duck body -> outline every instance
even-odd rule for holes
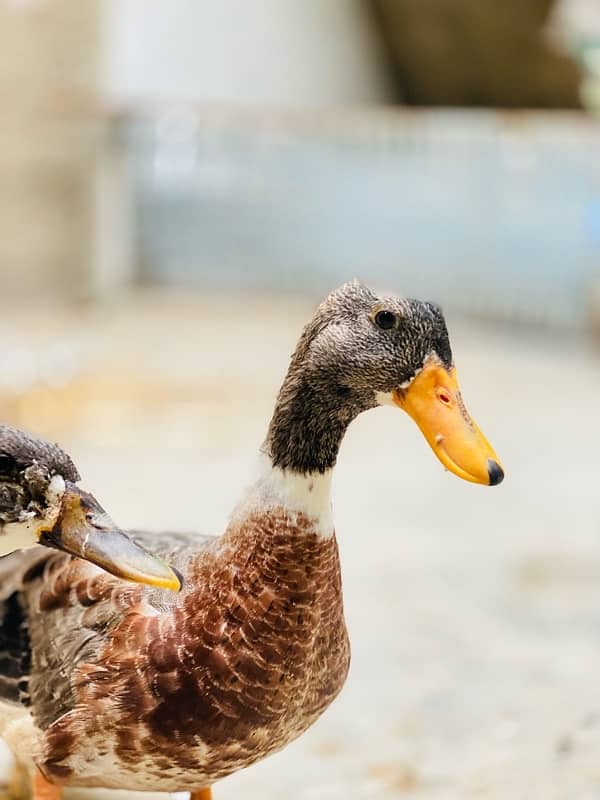
[[[181,594],[126,584],[82,561],[38,549],[10,556],[0,564],[0,650],[9,654],[0,663],[0,731],[20,759],[46,781],[35,798],[49,797],[47,784],[172,791],[194,790],[194,800],[209,797],[211,783],[283,747],[307,729],[334,699],[343,686],[349,667],[349,645],[343,610],[339,561],[331,508],[331,476],[346,428],[358,414],[385,403],[402,408],[414,418],[445,467],[464,479],[488,485],[499,483],[504,475],[495,454],[467,412],[458,389],[446,327],[439,308],[417,301],[380,297],[354,281],[328,295],[302,333],[280,391],[264,445],[258,477],[234,511],[223,535],[217,538],[172,534],[139,534],[136,542],[172,564],[184,580]]]
[[[174,564],[184,577],[184,591],[170,597],[163,591],[125,585],[104,574],[100,575],[84,562],[39,550],[22,563],[10,609],[17,604],[27,640],[19,657],[31,652],[31,673],[21,691],[29,704],[14,729],[20,738],[26,726],[32,760],[50,781],[75,786],[102,786],[135,790],[178,791],[182,787],[201,788],[285,746],[309,727],[341,690],[349,667],[349,643],[344,621],[337,542],[331,531],[324,535],[317,518],[283,504],[258,509],[255,498],[238,510],[221,538],[138,534],[138,541]],[[6,711],[9,727],[0,733],[10,740],[13,717]],[[14,687],[3,701],[16,700]],[[0,637],[10,639],[10,632],[2,627]]]

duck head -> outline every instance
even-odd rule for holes
[[[434,452],[446,469],[465,480],[484,485],[498,485],[505,475],[499,458],[468,412],[461,395],[444,317],[438,305],[417,300],[379,296],[360,283],[353,281],[333,292],[321,303],[314,317],[306,327],[291,361],[289,372],[282,387],[265,447],[276,466],[306,473],[316,470],[323,472],[333,466],[341,437],[350,421],[360,412],[386,403],[403,410],[416,422]]]
[[[158,587],[178,590],[182,587],[180,578],[168,565],[145,550],[118,527],[94,497],[77,486],[80,476],[70,457],[57,445],[35,437],[11,426],[0,425],[0,556],[41,543],[89,561],[118,577]]]

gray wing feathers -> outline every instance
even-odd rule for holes
[[[80,600],[74,587],[89,580],[91,589],[99,577],[118,593],[130,591],[129,585],[103,573],[88,563],[39,546],[0,558],[0,699],[30,703],[37,724],[45,728],[74,706],[72,679],[77,666],[94,661],[127,607],[114,594],[98,596],[97,601]],[[214,537],[194,534],[130,532],[131,537],[176,567],[185,576],[189,571],[189,561],[203,549],[212,547],[219,540]],[[178,603],[181,597],[176,593],[148,587],[136,587],[137,595],[160,611],[166,611]],[[46,602],[40,610],[40,598],[42,594],[56,595],[56,604]],[[21,633],[15,638],[15,622],[17,616]]]

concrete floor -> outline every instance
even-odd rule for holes
[[[215,786],[215,800],[364,800],[473,798],[522,800],[589,800],[600,797],[600,503],[598,459],[600,451],[600,360],[582,342],[450,323],[454,353],[467,405],[505,463],[506,481],[494,490],[465,483],[444,472],[409,419],[394,409],[378,409],[355,421],[346,438],[335,475],[334,500],[354,661],[345,691],[314,728],[284,752]],[[72,453],[87,483],[122,525],[220,531],[237,495],[247,482],[288,357],[311,307],[303,301],[283,298],[196,297],[162,293],[139,295],[110,308],[58,315],[49,310],[1,311],[0,418],[59,439]]]

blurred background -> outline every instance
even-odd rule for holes
[[[285,752],[216,786],[215,798],[304,800],[482,798],[591,800],[600,797],[600,481],[598,472],[600,371],[600,4],[595,0],[25,0],[0,0],[0,419],[60,441],[74,455],[87,484],[122,525],[221,532],[234,501],[249,478],[290,353],[316,302],[330,289],[356,275],[378,289],[439,301],[446,311],[466,402],[504,461],[507,480],[493,492],[463,484],[441,470],[408,419],[382,408],[356,421],[344,443],[333,489],[354,661],[346,691],[315,727]]]

